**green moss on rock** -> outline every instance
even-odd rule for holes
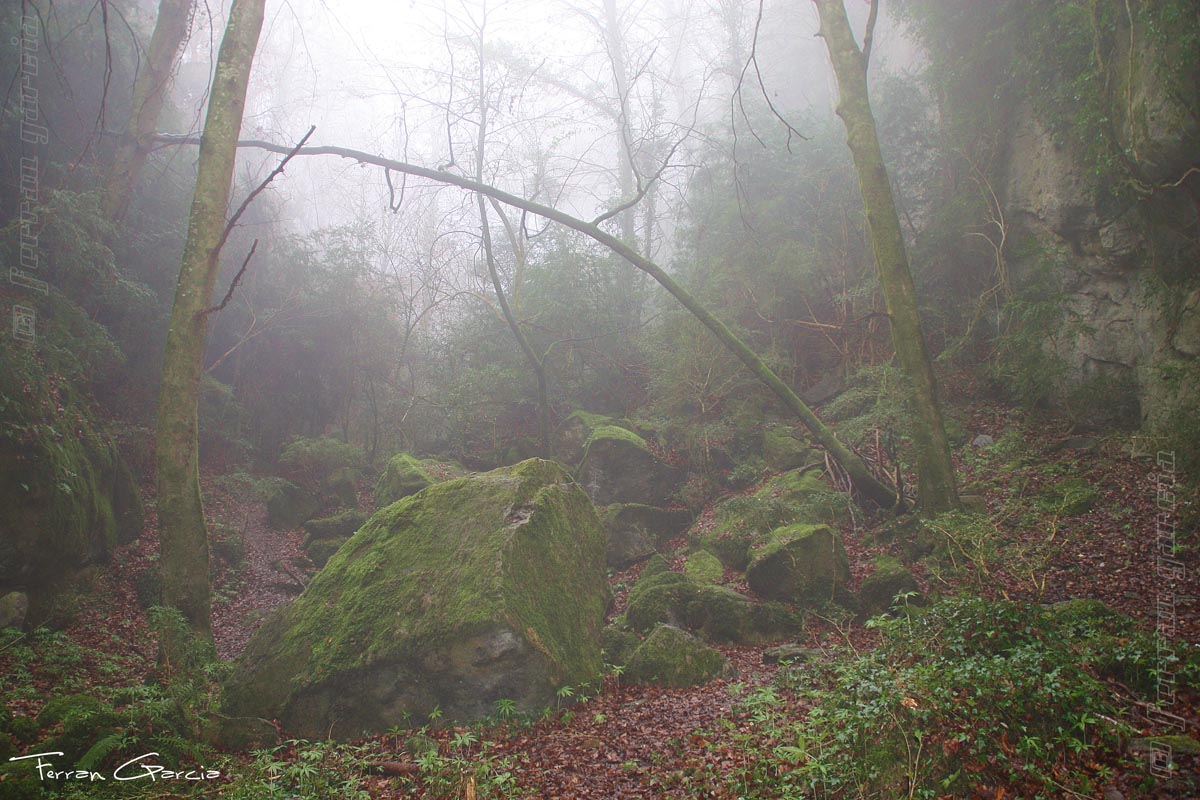
[[[274,528],[284,530],[295,528],[312,517],[319,507],[319,499],[307,490],[289,481],[280,480],[275,482],[268,491],[266,502],[269,525]]]
[[[746,569],[753,555],[752,549],[774,530],[782,526],[799,522],[821,523],[837,519],[845,502],[833,494],[814,470],[799,469],[774,476],[753,493],[730,498],[716,507],[717,525],[693,533],[692,543],[695,548],[709,550],[727,566],[738,571]]]
[[[712,642],[753,645],[786,638],[797,633],[801,628],[803,617],[779,603],[755,603],[749,598],[724,586],[701,586],[687,609],[687,627],[701,633]]]
[[[700,584],[720,584],[724,574],[724,568],[720,560],[711,553],[705,550],[698,550],[688,555],[684,569],[686,575],[694,581]]]
[[[325,539],[344,539],[349,537],[361,527],[368,519],[366,514],[356,509],[349,509],[329,517],[306,521],[303,526],[306,536],[303,547],[307,549],[315,541]]]
[[[627,664],[634,651],[642,643],[638,635],[624,625],[615,622],[604,629],[602,641],[602,651],[605,664],[622,666]]]
[[[660,625],[654,629],[648,637],[632,654],[625,675],[626,680],[632,683],[682,688],[704,683],[729,674],[729,663],[722,654],[686,632],[670,626]]]
[[[627,601],[626,617],[630,626],[636,631],[645,632],[661,623],[676,625],[685,625],[687,607],[695,599],[697,585],[683,574],[668,570],[642,576],[630,590]]]
[[[767,540],[767,544],[756,552],[747,570],[747,580],[751,589],[764,598],[787,601],[809,600],[813,601],[832,600],[849,579],[848,559],[839,535],[827,525],[798,524],[775,529]]]
[[[607,536],[607,558],[609,566],[620,569],[625,567],[663,547],[673,538],[686,530],[691,520],[691,514],[683,509],[665,509],[638,503],[618,503],[605,506],[600,512]]]
[[[418,492],[426,488],[434,482],[419,461],[407,453],[399,453],[390,459],[374,490],[375,508],[380,509]]]
[[[864,610],[869,613],[882,613],[896,606],[920,604],[919,588],[911,572],[897,559],[886,556],[879,556],[873,559],[874,571],[864,578],[859,590],[859,600]],[[896,596],[910,592],[917,593],[917,597],[910,599],[906,602],[895,600]]]
[[[607,425],[592,430],[577,472],[579,481],[596,504],[601,505],[635,503],[658,507],[665,507],[680,487],[683,477],[681,473],[655,456],[641,436],[625,428],[614,425]]]
[[[534,710],[553,702],[557,685],[585,683],[601,673],[600,642],[608,596],[602,527],[588,498],[557,463],[534,459],[484,474],[435,485],[380,510],[335,554],[298,599],[272,616],[251,640],[226,688],[227,713],[280,719],[288,730],[303,736],[344,737],[386,730],[407,714],[423,719],[437,707],[451,720],[482,719],[493,712],[496,699],[513,699],[522,710]]]
[[[763,433],[763,459],[772,470],[794,470],[805,466],[813,458],[813,452],[806,443],[797,439],[789,427],[773,425],[766,428]]]

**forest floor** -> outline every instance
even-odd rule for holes
[[[501,719],[482,729],[449,728],[434,721],[415,730],[398,729],[355,745],[356,757],[330,756],[332,768],[361,770],[351,781],[373,798],[482,797],[505,789],[511,796],[556,798],[743,797],[738,780],[754,771],[752,752],[770,753],[771,741],[744,746],[755,735],[745,698],[776,680],[781,667],[763,662],[763,647],[719,647],[737,668],[737,677],[686,689],[628,686],[610,674],[594,697],[563,697],[561,705],[537,719]],[[1150,457],[1129,455],[1130,437],[1103,439],[1048,434],[1047,420],[1030,421],[1022,411],[975,403],[963,419],[972,435],[987,433],[997,442],[988,448],[963,447],[958,458],[962,484],[984,500],[993,524],[986,542],[959,542],[959,554],[945,568],[913,568],[923,593],[952,594],[960,591],[987,597],[1048,603],[1069,598],[1097,598],[1153,630],[1162,579],[1155,570],[1155,523],[1163,474]],[[20,681],[20,691],[6,692],[5,703],[16,716],[34,716],[51,695],[142,682],[154,673],[155,641],[137,597],[139,576],[157,558],[153,503],[148,503],[145,535],[120,549],[107,570],[94,570],[92,601],[80,604],[64,632],[46,637],[24,655],[9,645],[0,650],[0,675]],[[242,532],[246,560],[239,566],[214,561],[214,634],[220,659],[235,658],[267,613],[298,595],[313,569],[300,552],[301,533],[269,529],[261,501],[248,488],[213,475],[203,476],[207,511],[211,520]],[[810,613],[802,645],[819,650],[872,648],[879,634],[861,620],[829,620]],[[1098,492],[1091,510],[1071,515],[1030,511],[1045,485],[1077,476]],[[1175,588],[1177,641],[1200,644],[1199,588],[1195,541],[1189,547],[1187,580]],[[844,529],[855,589],[874,554],[899,552],[898,543],[878,540],[870,521],[859,519]],[[1124,797],[1179,797],[1174,789],[1144,794],[1145,766],[1117,754],[1105,765],[1109,790],[1121,789]],[[430,773],[410,745],[416,734],[440,744],[440,770]],[[1173,710],[1200,731],[1195,692],[1184,691]],[[292,742],[271,754],[276,765],[296,764],[306,757],[304,744]],[[800,720],[806,712],[804,695],[785,693],[777,699],[787,715]],[[640,567],[612,576],[619,608]],[[224,772],[234,778],[263,757],[236,753]],[[1179,767],[1192,781],[1200,772],[1200,757],[1181,757]],[[997,799],[1019,795],[990,786],[977,796]],[[1143,733],[1162,732],[1140,718]]]

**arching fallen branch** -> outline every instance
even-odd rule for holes
[[[810,432],[815,442],[825,449],[848,473],[856,490],[866,499],[883,508],[896,507],[897,497],[893,490],[876,478],[862,459],[837,439],[832,429],[825,425],[788,385],[781,380],[757,354],[658,265],[598,226],[551,207],[540,204],[457,174],[389,159],[361,151],[335,146],[307,146],[297,149],[260,140],[239,140],[238,148],[254,148],[281,154],[293,153],[298,156],[332,155],[479,193],[503,203],[556,222],[587,236],[623,258],[636,268],[649,275],[691,313],[762,382],[773,392]],[[159,134],[154,139],[165,144],[196,145],[201,141],[198,137]]]

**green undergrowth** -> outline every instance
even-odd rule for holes
[[[1156,667],[1153,637],[1096,601],[1079,601],[1046,608],[1030,604],[951,598],[893,619],[879,617],[870,622],[883,636],[877,650],[810,665],[804,672],[784,669],[774,685],[740,696],[734,715],[750,719],[750,731],[731,723],[732,735],[744,752],[743,765],[723,777],[746,798],[966,797],[982,786],[1005,787],[1008,795],[1030,798],[1096,795],[1111,779],[1109,767],[1122,739],[1133,733],[1123,703],[1106,678],[1119,680],[1148,696]],[[1196,683],[1200,662],[1191,650],[1171,665],[1180,685]]]

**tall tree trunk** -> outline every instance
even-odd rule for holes
[[[207,334],[207,316],[219,267],[219,247],[224,231],[238,136],[241,125],[249,76],[263,20],[265,0],[234,0],[219,53],[200,148],[197,177],[188,229],[165,348],[158,410],[157,453],[158,514],[164,605],[180,610],[199,636],[211,640],[211,621],[208,544],[198,478],[197,408]]]
[[[161,0],[154,29],[146,56],[134,84],[130,119],[126,131],[119,144],[105,182],[103,212],[108,220],[117,221],[123,217],[129,205],[148,152],[147,145],[158,127],[159,117],[164,104],[171,76],[188,30],[188,24],[194,9],[195,0]]]
[[[837,113],[843,119],[858,178],[883,297],[889,317],[894,350],[911,385],[910,406],[915,418],[914,433],[919,481],[919,504],[924,511],[934,513],[959,506],[951,455],[938,398],[937,383],[928,354],[921,325],[915,291],[890,181],[884,163],[868,95],[867,78],[868,57],[855,41],[841,0],[813,0],[820,15],[820,35],[824,38],[835,72],[839,93]]]

